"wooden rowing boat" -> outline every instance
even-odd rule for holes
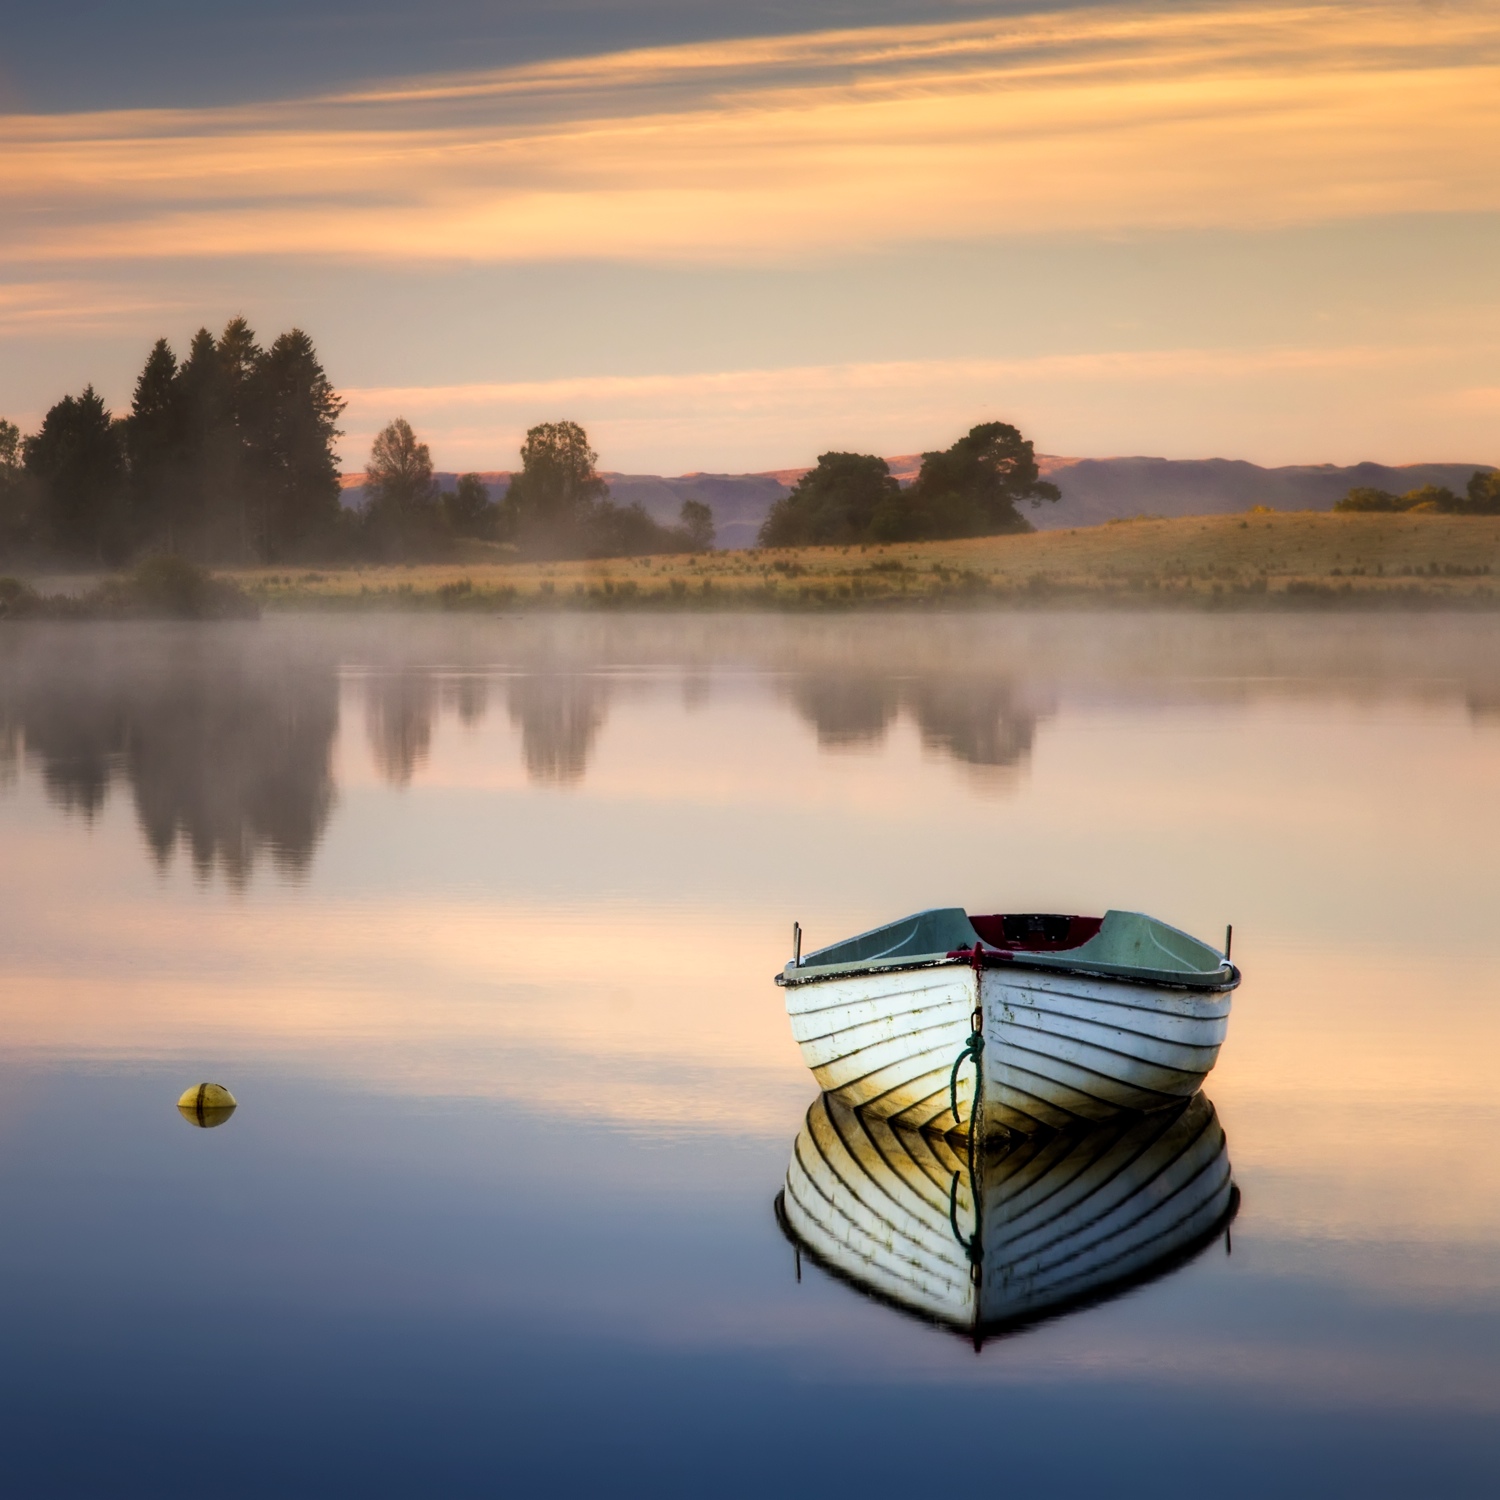
[[[994,1140],[978,1147],[972,1171],[964,1143],[870,1116],[825,1093],[812,1105],[795,1145],[776,1213],[785,1233],[816,1262],[867,1294],[980,1341],[1108,1298],[1179,1267],[1228,1229],[1238,1206],[1224,1134],[1211,1103],[1201,1094],[1151,1115],[1121,1115],[1108,1124]]]
[[[1218,1057],[1239,972],[1225,954],[1160,921],[1138,913],[1110,911],[1102,918],[1033,914],[971,917],[960,907],[926,911],[792,960],[779,976],[797,1043],[822,1088],[873,1116],[922,1129],[969,1131],[977,1077],[980,1081],[980,1129],[1028,1133],[1172,1107],[1197,1092]]]

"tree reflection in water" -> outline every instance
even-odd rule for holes
[[[365,689],[366,723],[372,755],[381,774],[394,785],[403,786],[410,782],[416,770],[425,763],[430,749],[434,716],[438,701],[436,674],[431,669],[408,668],[392,672],[376,673],[367,679]]]
[[[383,778],[397,786],[407,785],[428,757],[435,721],[442,710],[452,712],[468,728],[481,724],[488,710],[489,679],[482,673],[445,673],[431,668],[409,668],[370,675],[365,684],[366,723],[373,759]],[[509,720],[520,729],[522,754],[528,778],[537,783],[565,785],[580,782],[586,774],[589,758],[606,719],[609,703],[608,678],[586,674],[533,673],[505,678]]]
[[[17,780],[20,758],[21,740],[18,726],[0,720],[0,790],[9,787]]]
[[[797,711],[815,728],[821,748],[843,748],[874,743],[881,739],[899,711],[901,702],[900,684],[890,678],[867,675],[854,676],[832,673],[821,673],[795,678],[788,692]]]
[[[835,749],[877,744],[904,710],[914,721],[924,746],[981,772],[1004,771],[1022,765],[1032,748],[1038,713],[1021,698],[1009,679],[948,674],[905,677],[820,673],[794,678],[787,692],[798,713],[814,727],[820,747]]]
[[[455,712],[460,722],[466,727],[475,727],[483,721],[488,709],[489,678],[481,673],[465,673],[443,679],[442,706]]]
[[[521,729],[523,758],[529,778],[537,782],[564,785],[580,782],[585,774],[589,757],[605,721],[609,705],[609,680],[600,676],[539,674],[511,678],[507,690],[507,707],[511,722]]]
[[[924,746],[976,768],[1008,768],[1022,764],[1032,747],[1037,720],[1035,712],[1017,699],[1013,685],[1006,680],[961,677],[915,679],[906,685],[905,703],[916,722]]]
[[[338,729],[338,652],[270,646],[251,631],[161,627],[109,632],[68,627],[29,633],[26,648],[0,658],[0,785],[25,762],[39,771],[50,800],[66,812],[93,819],[120,781],[129,786],[142,832],[159,865],[166,866],[179,845],[202,877],[219,868],[234,883],[244,883],[262,852],[286,873],[306,869],[334,804],[331,750]],[[407,786],[428,758],[438,717],[447,712],[471,729],[485,721],[493,685],[503,682],[508,719],[519,730],[525,774],[535,783],[568,787],[584,780],[614,698],[617,678],[579,662],[514,671],[477,664],[439,669],[398,661],[376,664],[363,681],[365,727],[376,769],[391,785]],[[786,695],[827,749],[878,742],[902,713],[911,715],[927,748],[979,769],[1018,766],[1030,750],[1035,720],[1004,679],[822,668],[788,673]],[[670,687],[692,711],[710,702],[711,676],[694,661]]]
[[[243,632],[158,631],[82,632],[65,628],[33,640],[27,652],[0,665],[0,742],[8,742],[39,768],[49,799],[67,812],[95,818],[118,780],[130,786],[141,830],[159,865],[167,866],[179,844],[204,879],[218,867],[234,885],[244,883],[262,851],[286,874],[306,870],[335,799],[330,755],[338,723],[336,677],[331,668],[270,659],[248,648]]]
[[[767,691],[813,728],[820,749],[838,751],[878,746],[903,721],[914,728],[925,752],[960,765],[985,788],[1008,788],[1026,769],[1039,721],[1066,695],[1125,694],[1154,703],[1238,704],[1287,695],[1367,703],[1414,694],[1432,704],[1459,701],[1478,725],[1500,723],[1493,634],[1484,622],[1423,617],[1371,624],[1297,618],[1034,616],[1026,613],[926,617],[587,616],[463,622],[405,616],[339,621],[268,617],[257,625],[9,625],[0,631],[0,788],[26,768],[40,775],[50,802],[69,813],[95,818],[121,781],[129,787],[145,839],[162,865],[180,845],[197,870],[243,881],[263,853],[286,872],[306,869],[331,812],[340,671],[359,673],[365,731],[378,773],[394,786],[408,786],[431,755],[440,715],[477,728],[503,696],[527,777],[536,784],[574,787],[586,778],[610,711],[625,695],[652,697],[661,713],[702,711],[722,690],[737,701],[748,691],[769,735],[777,732],[763,704]]]

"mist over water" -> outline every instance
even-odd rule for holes
[[[1164,1457],[1227,1494],[1493,1494],[1500,1483],[1500,1191],[1497,991],[1488,957],[1500,860],[1500,624],[1485,616],[1215,616],[1032,613],[860,617],[275,617],[257,624],[8,626],[0,636],[0,1310],[5,1327],[0,1484],[14,1495],[154,1494],[209,1465],[224,1495],[513,1489],[522,1493],[811,1494],[860,1483],[1158,1494]],[[1245,977],[1208,1091],[1218,1198],[1175,1240],[1131,1245],[1141,1272],[972,1349],[844,1265],[797,1264],[772,1211],[816,1099],[773,982],[798,919],[815,947],[921,906],[993,911],[1144,910],[1217,943],[1229,921]],[[175,1100],[205,1078],[231,1087],[241,1106],[219,1129],[192,1129]],[[930,1174],[932,1253],[947,1265],[947,1160]],[[1219,1234],[1230,1169],[1239,1204],[1230,1247]]]

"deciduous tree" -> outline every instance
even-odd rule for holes
[[[1462,507],[1468,514],[1500,515],[1500,470],[1476,470],[1468,482]]]
[[[681,504],[679,529],[689,549],[694,552],[705,552],[713,549],[716,536],[716,529],[712,509],[707,503],[694,499],[687,499]]]
[[[1397,495],[1372,487],[1354,487],[1333,507],[1336,512],[1395,513],[1428,512],[1447,514],[1500,514],[1500,479],[1494,472],[1476,471],[1469,481],[1465,495],[1459,496],[1446,486],[1428,485]]]
[[[1010,423],[992,422],[978,425],[946,450],[924,453],[917,480],[910,489],[882,504],[872,522],[872,535],[879,540],[941,538],[1022,532],[1034,529],[1016,507],[1024,499],[1034,505],[1060,499],[1058,487],[1040,478],[1032,444]]]
[[[489,491],[477,472],[459,475],[455,490],[444,494],[442,498],[443,509],[453,535],[465,537],[484,537],[493,533],[499,508],[492,502]]]
[[[843,452],[831,452],[820,455],[816,466],[801,477],[789,495],[774,503],[757,537],[761,546],[776,547],[845,544],[870,540],[873,518],[883,505],[896,501],[901,491],[885,460],[876,456]]]
[[[428,445],[420,441],[406,418],[398,416],[375,437],[366,473],[367,524],[378,546],[389,554],[430,548],[439,532],[440,520],[439,497]]]
[[[22,435],[16,424],[0,418],[0,555],[11,556],[34,550],[39,508],[37,504],[38,487],[25,471],[22,455]]]
[[[589,523],[596,506],[607,496],[608,488],[594,470],[598,455],[590,448],[585,430],[573,421],[543,423],[529,429],[521,451],[522,469],[512,480],[501,506],[500,520],[503,534],[533,556],[565,556],[579,553],[587,547]]]

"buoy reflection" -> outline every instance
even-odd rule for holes
[[[178,1102],[179,1113],[191,1124],[201,1128],[212,1128],[223,1124],[231,1117],[237,1106],[237,1101],[229,1090],[216,1083],[202,1083],[185,1090]]]
[[[776,1213],[783,1229],[803,1253],[870,1296],[965,1334],[976,1341],[1091,1305],[1170,1272],[1225,1233],[1239,1206],[1222,1130],[1211,1102],[1200,1093],[1176,1109],[1032,1137],[1003,1137],[979,1147],[972,1169],[964,1141],[895,1127],[824,1095],[814,1102],[796,1141]]]

